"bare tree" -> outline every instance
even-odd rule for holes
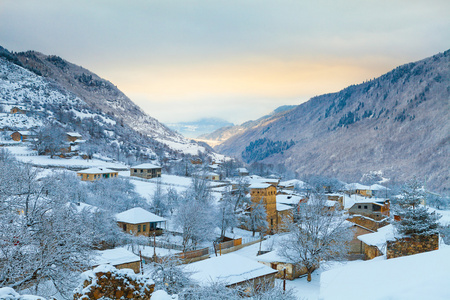
[[[301,268],[305,266],[308,276],[308,281],[311,281],[311,274],[319,265],[321,261],[342,259],[347,255],[349,243],[352,237],[351,230],[346,222],[346,218],[341,210],[336,206],[331,208],[326,206],[326,198],[323,194],[317,193],[313,193],[307,203],[301,204],[297,223],[288,224],[289,234],[282,238],[280,242],[279,254],[289,262]]]

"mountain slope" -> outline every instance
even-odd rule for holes
[[[448,177],[450,129],[449,116],[450,94],[450,50],[415,63],[406,64],[376,79],[357,85],[351,86],[339,92],[315,97],[291,110],[269,124],[251,129],[229,139],[214,149],[224,154],[248,158],[247,162],[251,163],[257,158],[264,157],[261,162],[270,163],[281,163],[302,174],[320,174],[339,177],[345,180],[358,180],[362,175],[371,171],[381,171],[393,180],[405,180],[415,175],[422,177],[426,176],[430,186],[440,190],[450,189]],[[292,139],[295,144],[287,149],[272,151],[266,157],[260,155],[264,150],[264,139],[274,142],[288,142]]]
[[[219,144],[237,134],[241,134],[247,130],[255,127],[262,126],[277,119],[278,118],[295,107],[294,105],[286,105],[277,108],[272,112],[256,120],[248,121],[240,125],[222,127],[218,129],[211,133],[200,135],[198,139],[211,142],[217,142],[213,144]]]
[[[179,140],[184,140],[181,136],[166,127],[155,119],[146,114],[115,86],[110,82],[101,78],[88,70],[67,61],[57,56],[48,56],[38,52],[32,51],[20,52],[15,54],[18,59],[24,67],[43,77],[51,79],[58,85],[70,91],[83,100],[92,108],[98,109],[104,113],[114,116],[140,133],[156,138],[165,138]]]
[[[57,56],[48,56],[32,51],[17,53],[11,53],[0,46],[0,63],[3,75],[0,79],[0,98],[7,109],[12,105],[23,105],[31,112],[25,116],[4,116],[2,126],[11,129],[29,129],[43,124],[51,120],[55,120],[69,129],[80,130],[90,135],[97,144],[107,144],[113,141],[117,144],[112,149],[119,147],[127,151],[131,148],[136,148],[140,152],[153,155],[157,152],[161,156],[170,153],[174,154],[178,153],[195,155],[199,152],[208,152],[204,147],[189,141],[145,113],[110,82],[102,79],[93,73],[83,68],[68,62]]]

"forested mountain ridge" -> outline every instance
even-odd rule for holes
[[[2,127],[12,130],[27,130],[33,127],[41,126],[45,123],[56,121],[67,130],[78,130],[85,136],[89,137],[96,148],[110,149],[114,153],[123,152],[119,155],[145,159],[153,157],[177,156],[177,152],[181,154],[191,154],[195,155],[199,152],[206,152],[205,148],[184,138],[144,112],[116,87],[110,82],[81,67],[68,62],[58,56],[48,56],[32,51],[13,53],[0,47],[0,65],[1,69],[0,86],[0,104],[6,112],[13,105],[23,106],[30,112],[26,115],[14,117],[22,121],[13,120],[11,116],[5,116],[2,121]]]
[[[350,86],[338,92],[317,96],[291,110],[269,124],[253,128],[230,138],[214,149],[224,154],[241,157],[251,142],[265,138],[274,142],[294,141],[295,145],[281,152],[272,154],[260,160],[256,157],[249,159],[249,153],[245,154],[249,162],[259,161],[273,164],[282,163],[301,174],[320,174],[339,177],[345,180],[359,180],[363,174],[373,171],[380,171],[393,180],[405,180],[413,176],[426,177],[429,184],[434,188],[447,191],[450,187],[448,177],[449,161],[448,157],[450,128],[449,119],[450,91],[450,50],[420,61],[403,65],[380,77],[361,84]],[[259,158],[263,156],[257,151]]]
[[[63,88],[70,91],[84,101],[90,106],[100,110],[105,113],[116,117],[140,133],[153,137],[168,138],[178,140],[183,138],[155,119],[149,116],[136,105],[112,83],[100,77],[86,69],[69,62],[57,56],[51,55],[47,55],[34,51],[24,52],[12,53],[19,65],[45,78],[50,79]]]

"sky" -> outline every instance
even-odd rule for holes
[[[450,45],[450,1],[446,0],[345,0],[225,0],[203,1],[185,0],[75,0],[0,0],[0,45],[11,51],[35,50],[46,54],[57,55],[71,62],[84,67],[115,84],[134,102],[150,115],[165,123],[196,120],[205,117],[218,117],[237,124],[263,116],[279,106],[303,103],[315,95],[339,91],[347,86],[375,78],[403,64],[425,58],[448,49]]]

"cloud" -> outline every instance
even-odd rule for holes
[[[144,0],[122,1],[3,0],[0,4],[0,44],[13,51],[36,50],[48,54],[55,54],[89,69],[114,83],[151,115],[164,121],[187,120],[197,116],[228,116],[232,122],[241,122],[258,113],[265,113],[280,105],[299,103],[314,95],[336,91],[348,85],[378,76],[401,64],[426,57],[447,49],[450,36],[449,1],[426,1],[411,0],[391,1],[381,0],[355,1],[241,0],[192,1],[158,0],[150,1]]]

